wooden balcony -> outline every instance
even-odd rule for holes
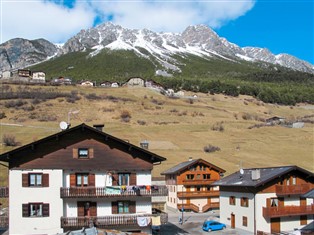
[[[209,185],[215,182],[217,180],[208,180],[210,179],[197,180],[199,179],[187,180],[186,179],[182,181],[182,184],[186,186],[199,185]]]
[[[178,204],[177,206],[178,210],[180,210],[181,212],[182,208],[185,210],[190,210],[198,213],[199,211],[199,207],[193,204],[194,203],[190,203],[188,204]]]
[[[266,218],[272,218],[281,217],[292,216],[309,215],[313,215],[314,213],[314,204],[306,206],[293,206],[273,207],[263,207],[263,216]]]
[[[301,195],[306,193],[312,189],[314,187],[310,184],[302,184],[300,185],[276,185],[276,188],[275,188],[277,196],[295,195]]]
[[[147,217],[160,216],[160,218],[161,224],[165,224],[168,223],[168,214],[166,213],[160,213],[158,214],[148,214],[138,215],[140,214],[134,215],[115,215],[109,216],[87,217],[61,217],[61,227],[67,229],[80,228],[84,227],[88,227],[91,225],[97,226],[99,228],[108,228],[113,227],[115,228],[121,226],[139,226],[137,222],[137,218],[140,217]]]
[[[213,203],[209,203],[202,207],[202,212],[205,212],[211,209],[216,209],[220,207],[220,203],[219,202],[215,202]]]
[[[122,197],[136,197],[140,196],[144,197],[161,196],[167,196],[168,194],[168,190],[166,186],[160,186],[153,188],[150,190],[135,188],[133,189],[135,190],[121,190],[119,186],[111,186],[109,187],[64,187],[60,189],[60,192],[61,198],[89,198]]]
[[[7,187],[0,187],[0,198],[8,198],[9,196],[9,188]]]
[[[186,192],[188,191],[181,192],[177,192],[178,199],[179,198],[202,198],[215,197],[219,197],[220,193],[218,190],[214,190],[216,191],[194,191]]]

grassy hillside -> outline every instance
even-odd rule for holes
[[[218,94],[213,95],[201,93],[196,93],[198,98],[190,98],[194,93],[185,92],[185,97],[178,99],[166,97],[155,91],[145,88],[88,88],[67,86],[63,87],[48,87],[2,85],[2,94],[10,95],[18,94],[21,99],[1,99],[0,104],[1,125],[0,130],[1,136],[11,134],[23,145],[59,131],[59,121],[66,121],[70,117],[71,125],[75,126],[83,122],[89,125],[104,123],[105,127],[104,131],[108,133],[137,145],[143,140],[149,140],[149,150],[167,158],[166,162],[156,166],[153,171],[153,176],[158,176],[163,171],[182,161],[186,161],[190,157],[195,158],[202,158],[226,170],[226,174],[230,174],[242,167],[262,167],[284,165],[297,165],[313,172],[314,166],[313,105],[282,106],[264,103],[249,96],[232,97]],[[273,116],[280,116],[292,121],[299,120],[306,120],[304,128],[297,129],[278,126],[257,127],[263,124],[263,120]],[[212,152],[205,152],[203,148],[209,146],[220,147],[220,151]],[[16,147],[8,147],[1,144],[1,153],[11,150]],[[1,181],[5,180],[6,171],[1,167]],[[76,114],[69,115],[69,111],[78,111]],[[53,96],[57,92],[57,98]]]

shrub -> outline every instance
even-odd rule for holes
[[[211,145],[212,144],[208,144],[208,145],[204,147],[204,152],[209,153],[219,151],[221,150],[219,147]]]
[[[0,112],[0,119],[6,118],[6,116],[4,112]]]
[[[224,130],[223,122],[221,121],[222,122],[218,122],[213,125],[211,129],[211,130],[216,131],[218,131],[223,132]]]
[[[137,123],[140,125],[146,125],[146,121],[142,120],[138,120]]]
[[[20,145],[20,142],[16,141],[15,136],[11,134],[4,134],[3,137],[3,142],[5,146],[15,146]]]
[[[86,95],[85,94],[85,98],[86,98],[90,100],[97,100],[102,98],[94,93],[90,93]]]
[[[129,111],[125,110],[123,110],[120,115],[121,121],[125,122],[129,122],[131,118],[131,115]]]

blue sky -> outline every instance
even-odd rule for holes
[[[82,29],[86,29],[109,20],[126,28],[135,29],[147,28],[157,32],[182,32],[188,25],[205,24],[212,28],[222,37],[242,47],[249,46],[268,48],[273,54],[287,53],[314,64],[314,38],[313,34],[314,22],[314,0],[206,0],[198,1],[180,0],[152,0],[148,1],[138,0],[30,0],[0,0],[0,27],[1,31],[0,37],[1,43],[13,38],[20,37],[28,39],[44,38],[54,43],[63,43]]]

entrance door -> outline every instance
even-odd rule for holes
[[[235,215],[233,214],[231,214],[231,228],[233,228],[234,230],[235,226]]]
[[[271,218],[270,223],[271,221],[271,233],[280,233],[280,218]]]

